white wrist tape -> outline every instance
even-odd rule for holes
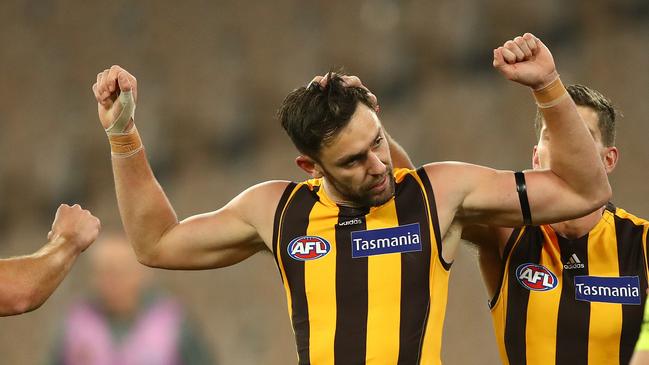
[[[132,156],[143,149],[143,146],[139,134],[135,125],[130,123],[134,117],[135,107],[135,102],[131,91],[121,92],[117,100],[121,107],[121,111],[112,124],[105,130],[108,136],[111,147],[111,153],[113,157],[120,158],[124,158]]]
[[[120,114],[116,117],[115,121],[106,129],[106,133],[110,135],[115,134],[123,134],[127,133],[126,129],[130,122],[134,117],[135,109],[136,107],[132,91],[122,91],[117,100],[121,106],[121,110]]]

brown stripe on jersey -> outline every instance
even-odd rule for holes
[[[309,364],[309,322],[308,307],[305,290],[304,273],[304,262],[291,258],[287,251],[289,243],[295,238],[306,235],[309,222],[309,215],[318,198],[306,185],[302,185],[293,197],[286,208],[280,227],[280,235],[282,242],[280,249],[281,258],[290,290],[292,314],[291,319],[295,335],[299,361],[299,365]]]
[[[402,225],[414,223],[420,223],[420,230],[422,246],[422,252],[407,252],[401,253],[401,296],[400,313],[401,319],[399,333],[400,344],[398,361],[398,365],[418,364],[428,316],[430,300],[429,285],[429,278],[431,249],[430,244],[431,240],[427,209],[423,194],[418,183],[412,175],[407,175],[398,186],[395,201],[398,223]]]
[[[336,263],[336,304],[337,308],[336,329],[334,348],[335,364],[341,365],[352,364],[365,364],[367,331],[368,305],[368,257],[352,258],[351,231],[366,230],[365,215],[370,211],[341,206],[339,212],[339,219],[335,229],[337,250]],[[351,226],[339,224],[354,218],[362,219],[362,224]]]
[[[509,280],[507,290],[507,311],[504,336],[505,338],[505,347],[510,364],[521,365],[526,363],[526,326],[527,310],[530,291],[519,283],[516,273],[518,266],[527,263],[540,264],[542,245],[544,241],[542,232],[539,227],[527,227],[519,242],[514,248],[510,258],[510,263],[508,269],[508,275],[513,280]]]
[[[642,298],[641,305],[622,305],[622,329],[620,339],[620,349],[619,353],[620,359],[620,364],[625,364],[629,363],[637,340],[640,332],[646,299],[647,278],[645,274],[645,264],[642,244],[644,227],[635,224],[630,220],[622,218],[616,215],[614,219],[615,221],[620,276],[639,276],[640,286],[640,291]]]
[[[291,181],[286,187],[278,203],[274,217],[273,229],[272,248],[271,247],[276,264],[279,270],[279,263],[277,257],[276,246],[279,235],[279,229],[281,221],[282,215],[284,212],[285,206],[291,194],[295,188],[297,184]],[[280,277],[283,281],[283,278],[280,271]]]
[[[524,227],[518,227],[513,230],[505,246],[502,257],[502,267],[499,281],[493,296],[488,303],[489,308],[492,309],[498,299],[501,289],[504,278],[506,274],[505,272],[507,268],[507,259],[509,256],[509,254],[517,240],[520,234]]]
[[[564,269],[562,279],[563,283],[558,311],[556,349],[556,365],[571,365],[588,364],[588,347],[590,315],[590,302],[576,300],[574,282],[574,277],[578,275],[588,275],[588,268],[585,264],[585,268]],[[588,235],[575,240],[569,240],[557,235],[561,254],[561,263],[567,263],[572,255],[576,254],[583,263],[587,262],[588,254]]]
[[[448,270],[450,269],[452,263],[448,263],[443,259],[442,254],[442,243],[441,234],[439,226],[438,214],[437,212],[433,189],[427,174],[424,167],[420,167],[420,168],[416,170],[418,175],[424,186],[426,194],[428,198],[428,202],[430,213],[430,217],[432,221],[437,248],[438,258],[445,269]]]

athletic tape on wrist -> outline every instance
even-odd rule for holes
[[[535,89],[533,93],[536,100],[537,106],[542,109],[550,108],[559,104],[565,97],[569,96],[568,92],[562,83],[558,76],[556,79],[542,89],[536,90]]]
[[[123,91],[119,96],[117,100],[121,106],[121,111],[114,121],[109,127],[105,129],[111,146],[111,153],[113,157],[122,158],[133,156],[143,148],[140,136],[135,125],[130,123],[134,117],[135,107],[135,102],[131,91]],[[133,126],[128,130],[129,126]]]
[[[106,134],[123,134],[127,132],[126,129],[130,121],[134,118],[135,108],[136,107],[132,91],[122,91],[117,100],[121,106],[121,110],[120,114],[116,117],[115,121],[106,129]]]
[[[136,127],[134,125],[128,133],[110,134],[108,136],[111,148],[111,153],[113,157],[124,158],[132,156],[143,149],[143,145]]]

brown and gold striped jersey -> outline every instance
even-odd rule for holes
[[[441,258],[441,240],[432,188],[424,170],[396,169],[394,173],[396,184],[394,197],[382,206],[360,209],[336,205],[326,194],[319,179],[289,185],[280,201],[275,218],[273,249],[285,288],[289,312],[296,339],[299,364],[439,364],[442,328],[447,296],[449,266]]]
[[[525,227],[514,231],[504,251],[505,263],[500,287],[491,303],[492,317],[501,356],[505,364],[516,365],[526,364],[531,365],[628,364],[639,334],[646,297],[647,281],[647,258],[646,245],[649,223],[609,204],[595,227],[585,236],[572,240],[557,235],[549,225]]]

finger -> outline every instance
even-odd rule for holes
[[[502,67],[505,63],[504,56],[503,58],[502,51],[501,47],[499,47],[493,50],[493,67],[498,68]]]
[[[103,76],[103,71],[98,73],[96,78],[96,82],[92,87],[93,92],[98,103],[101,103],[102,101],[101,93],[100,89],[101,83]]]
[[[91,88],[95,98],[98,102],[100,101],[98,93],[98,83],[94,83]]]
[[[529,49],[534,53],[538,47],[537,48],[536,38],[533,34],[529,33],[525,33],[523,36],[523,38],[526,42],[528,46]]]
[[[368,96],[372,102],[375,106],[375,111],[378,112],[379,110],[378,100],[376,96],[372,93],[368,91]]]
[[[117,65],[112,65],[109,71],[109,81],[107,87],[108,87],[108,91],[112,93],[112,92],[116,91],[116,87],[117,81],[116,83],[119,73],[124,70],[119,66]],[[115,80],[111,82],[110,80]]]
[[[546,45],[538,38],[535,37],[535,42],[537,46],[537,50],[538,49],[546,48],[547,49]]]
[[[315,84],[319,84],[323,77],[318,75],[319,76],[316,76],[311,80],[307,86],[307,90],[311,85]]]
[[[333,77],[333,73],[331,76],[330,73],[331,72],[329,72],[324,75],[324,76],[320,81],[319,83],[323,88],[327,86],[329,79]]]
[[[516,56],[513,52],[508,49],[503,47],[501,50],[501,53],[505,62],[508,64],[511,64],[516,63]]]
[[[102,73],[101,79],[101,83],[99,85],[98,90],[102,99],[104,99],[108,98],[109,94],[107,86],[108,77],[109,69],[105,69]]]
[[[516,56],[512,53],[503,47],[498,47],[498,48],[494,50],[494,67],[502,67],[506,64],[515,62],[516,60]]]
[[[132,82],[133,77],[127,72],[125,70],[121,70],[117,76],[117,80],[119,85],[119,89],[122,91],[129,92],[127,91],[132,91],[134,84],[133,80]]]
[[[100,96],[101,92],[100,90],[101,82],[103,75],[103,71],[98,73],[96,78],[96,82],[93,86],[93,91],[98,102],[100,102]]]
[[[343,85],[347,87],[358,87],[367,90],[367,89],[362,83],[360,79],[356,76],[344,76],[342,77],[343,83]]]
[[[510,40],[505,43],[505,49],[509,50],[511,52],[515,55],[515,61],[523,61],[525,58],[525,56],[521,49],[520,49],[516,43]]]
[[[526,41],[521,37],[519,36],[514,39],[514,41],[523,53],[525,57],[525,59],[529,59],[532,55],[532,52],[528,46]]]
[[[101,85],[101,81],[103,76],[103,71],[97,74],[96,83],[98,87],[98,90],[100,85]]]

